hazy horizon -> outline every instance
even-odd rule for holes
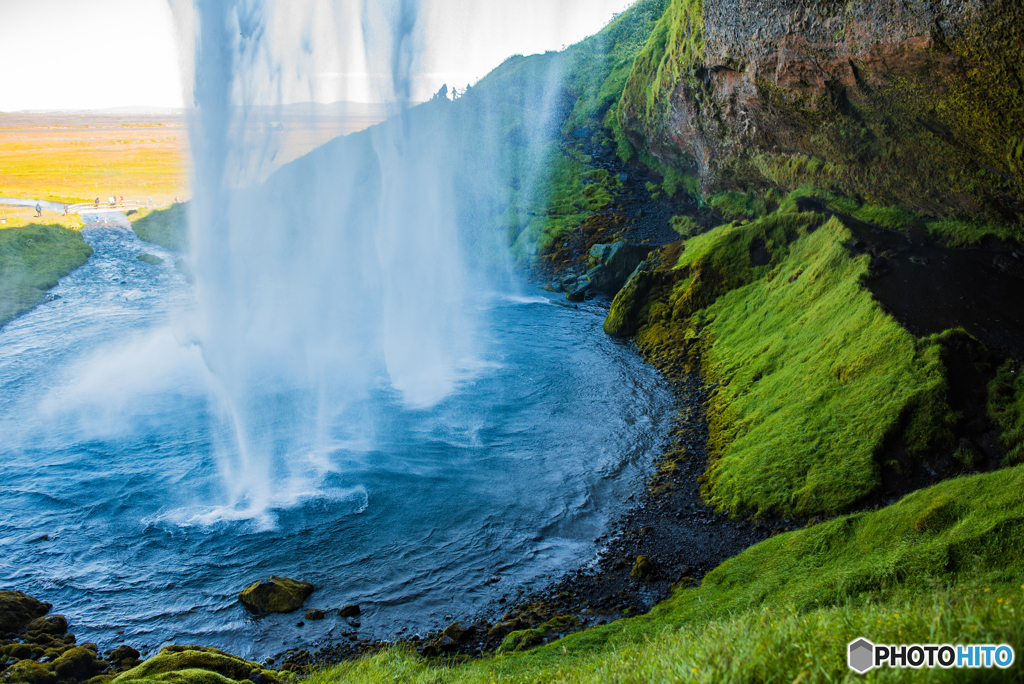
[[[186,54],[188,19],[173,0],[37,0],[31,4],[16,0],[0,0],[0,15],[5,27],[5,47],[9,55],[32,54],[32,60],[22,60],[6,74],[6,87],[0,91],[0,113],[37,113],[136,109],[185,110],[191,97],[191,56]],[[512,9],[506,3],[463,0],[422,0],[418,20],[426,38],[413,79],[413,101],[426,101],[442,84],[463,88],[466,83],[475,83],[509,57],[562,49],[597,32],[634,0],[525,0]],[[374,70],[368,66],[361,28],[356,20],[342,12],[334,15],[327,5],[313,1],[289,5],[280,30],[289,30],[286,23],[305,22],[312,28],[312,40],[332,48],[332,53],[319,65],[312,82],[285,83],[280,100],[285,103],[316,102],[380,103],[387,97],[373,92]]]

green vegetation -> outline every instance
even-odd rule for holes
[[[557,616],[534,628],[514,631],[508,634],[502,641],[497,650],[498,654],[524,651],[544,643],[545,638],[551,633],[566,629],[580,624],[580,620],[573,615]]]
[[[951,246],[962,247],[980,244],[986,237],[993,237],[1004,240],[1018,240],[1018,233],[1013,227],[1005,224],[982,220],[960,219],[949,219],[947,220],[934,220],[926,222],[927,229],[934,237],[945,240]]]
[[[918,341],[882,310],[862,283],[869,265],[868,257],[851,258],[844,245],[852,236],[837,218],[827,222],[813,213],[797,213],[791,196],[779,211],[751,223],[731,223],[690,239],[681,255],[648,274],[638,273],[616,297],[605,325],[610,334],[635,334],[640,350],[659,367],[671,372],[687,349],[702,351],[702,370],[708,382],[718,386],[709,404],[712,462],[704,477],[703,494],[714,507],[738,515],[808,516],[841,512],[873,491],[880,481],[876,456],[886,438],[900,435],[912,456],[952,440],[949,428],[955,417],[945,401],[947,385],[943,350],[967,335],[954,331]]]
[[[751,192],[746,194],[733,191],[726,191],[710,196],[707,200],[708,204],[728,220],[748,218],[755,218],[764,214],[767,210],[765,200],[757,193]]]
[[[455,124],[464,128],[470,139],[479,128],[495,125],[480,113],[484,112],[497,117],[501,150],[492,158],[504,178],[510,178],[513,191],[498,220],[517,258],[523,261],[549,251],[564,237],[578,228],[588,216],[610,205],[619,182],[606,174],[595,176],[587,165],[593,160],[580,152],[577,145],[587,141],[612,145],[624,159],[634,154],[618,127],[614,109],[634,60],[665,8],[667,0],[641,0],[613,20],[601,32],[559,53],[511,58],[480,82],[466,102],[478,102],[478,112],[460,111],[461,122]],[[572,102],[571,110],[560,130],[567,143],[550,142],[550,132],[534,130],[532,122],[541,121],[548,115],[540,106],[548,99],[542,86],[556,76]],[[674,193],[676,172],[666,169],[669,178],[664,191]]]
[[[133,218],[132,225],[133,230],[140,239],[157,244],[172,251],[184,251],[188,245],[188,230],[187,203],[175,203],[165,209],[151,211]]]
[[[689,216],[676,216],[671,219],[670,224],[673,229],[683,237],[689,237],[696,233],[699,227],[695,219]]]
[[[679,81],[690,75],[691,68],[704,58],[703,0],[671,0],[670,4],[655,26],[646,44],[636,57],[632,71],[625,83],[619,108],[620,123],[632,119],[657,120],[667,112],[668,102],[664,95],[671,91]]]
[[[569,48],[566,52],[569,62],[564,86],[576,97],[572,112],[561,129],[565,135],[571,135],[579,128],[591,127],[606,120],[607,114],[619,99],[632,68],[634,59],[647,43],[652,29],[664,13],[669,0],[640,0],[616,18],[599,33]]]
[[[706,489],[714,506],[740,514],[774,513],[801,516],[840,512],[872,491],[879,481],[874,455],[908,415],[926,422],[917,451],[929,446],[927,436],[940,420],[946,381],[936,340],[918,341],[885,313],[860,282],[867,275],[868,257],[851,259],[842,244],[852,237],[836,219],[794,243],[786,256],[757,281],[727,293],[706,311],[708,344],[704,368],[712,382],[722,382],[710,409],[715,460],[707,473]],[[776,235],[768,234],[771,249],[784,250]]]
[[[236,682],[259,681],[271,684],[293,681],[295,677],[289,673],[266,670],[258,664],[213,648],[194,646],[164,646],[159,654],[110,680],[122,684],[158,681],[176,684],[232,684]]]
[[[1024,469],[1017,467],[992,473],[959,478],[910,495],[886,509],[842,517],[798,531],[776,535],[729,560],[707,575],[699,588],[683,589],[646,615],[587,630],[526,653],[513,653],[469,663],[453,669],[433,666],[400,647],[357,662],[343,664],[313,675],[310,683],[402,681],[407,682],[467,682],[519,681],[560,682],[661,681],[710,682],[733,681],[857,681],[846,665],[846,643],[863,635],[878,643],[1009,643],[1019,650],[1024,643],[1024,624],[1016,611],[1024,609]],[[1014,671],[881,670],[872,673],[872,681],[1003,681],[1017,678]]]
[[[610,205],[613,199],[611,191],[616,182],[607,172],[591,171],[581,162],[556,148],[551,154],[546,172],[536,194],[532,196],[526,207],[511,206],[505,217],[507,235],[516,234],[512,252],[520,258],[525,258],[535,253],[542,254],[551,249],[557,239],[566,236],[579,226],[588,215]]]
[[[989,388],[989,398],[988,411],[992,420],[1004,430],[1001,441],[1007,452],[1006,459],[1007,464],[1016,464],[1024,462],[1024,382],[1021,378],[1019,363],[1010,359],[998,371]]]
[[[85,263],[94,251],[85,243],[80,233],[57,225],[29,225],[0,230],[0,326],[6,324],[11,318],[27,311],[43,301],[47,290],[55,286],[60,279]]]

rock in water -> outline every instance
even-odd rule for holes
[[[342,607],[339,611],[340,616],[344,618],[355,617],[361,615],[361,610],[359,604],[349,604]]]
[[[308,609],[305,613],[305,620],[316,621],[324,619],[325,615],[323,611],[318,609]]]
[[[0,591],[0,632],[11,632],[16,631],[34,619],[44,615],[52,608],[51,604],[39,601],[18,591]]]
[[[288,613],[300,609],[304,601],[314,590],[314,586],[310,583],[272,575],[268,580],[257,581],[239,593],[239,601],[249,610],[257,613],[262,612]]]

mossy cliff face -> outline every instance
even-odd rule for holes
[[[852,3],[818,0],[673,0],[635,63],[618,108],[619,122],[630,142],[668,164],[696,169],[705,193],[732,187],[775,187],[787,190],[809,183],[882,205],[898,204],[933,216],[968,215],[1015,225],[1020,237],[1024,220],[1024,8],[1017,0],[928,2],[891,0]]]

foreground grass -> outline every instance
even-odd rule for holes
[[[859,678],[846,668],[846,643],[861,636],[878,643],[1009,643],[1019,650],[1024,638],[1020,611],[1024,608],[1024,468],[1016,468],[955,479],[915,493],[882,510],[841,517],[819,525],[770,538],[724,563],[706,577],[699,588],[681,590],[647,615],[584,631],[530,652],[498,656],[451,669],[432,665],[398,647],[373,657],[331,668],[311,677],[312,684],[335,682],[636,682],[659,681],[728,682],[854,681]],[[1018,679],[1017,666],[1010,670],[877,670],[867,677],[875,681],[1006,681]]]
[[[84,241],[80,232],[57,225],[28,225],[0,230],[0,325],[4,325],[12,318],[34,307],[44,299],[47,291],[58,283],[59,279],[85,263],[94,251]]]

